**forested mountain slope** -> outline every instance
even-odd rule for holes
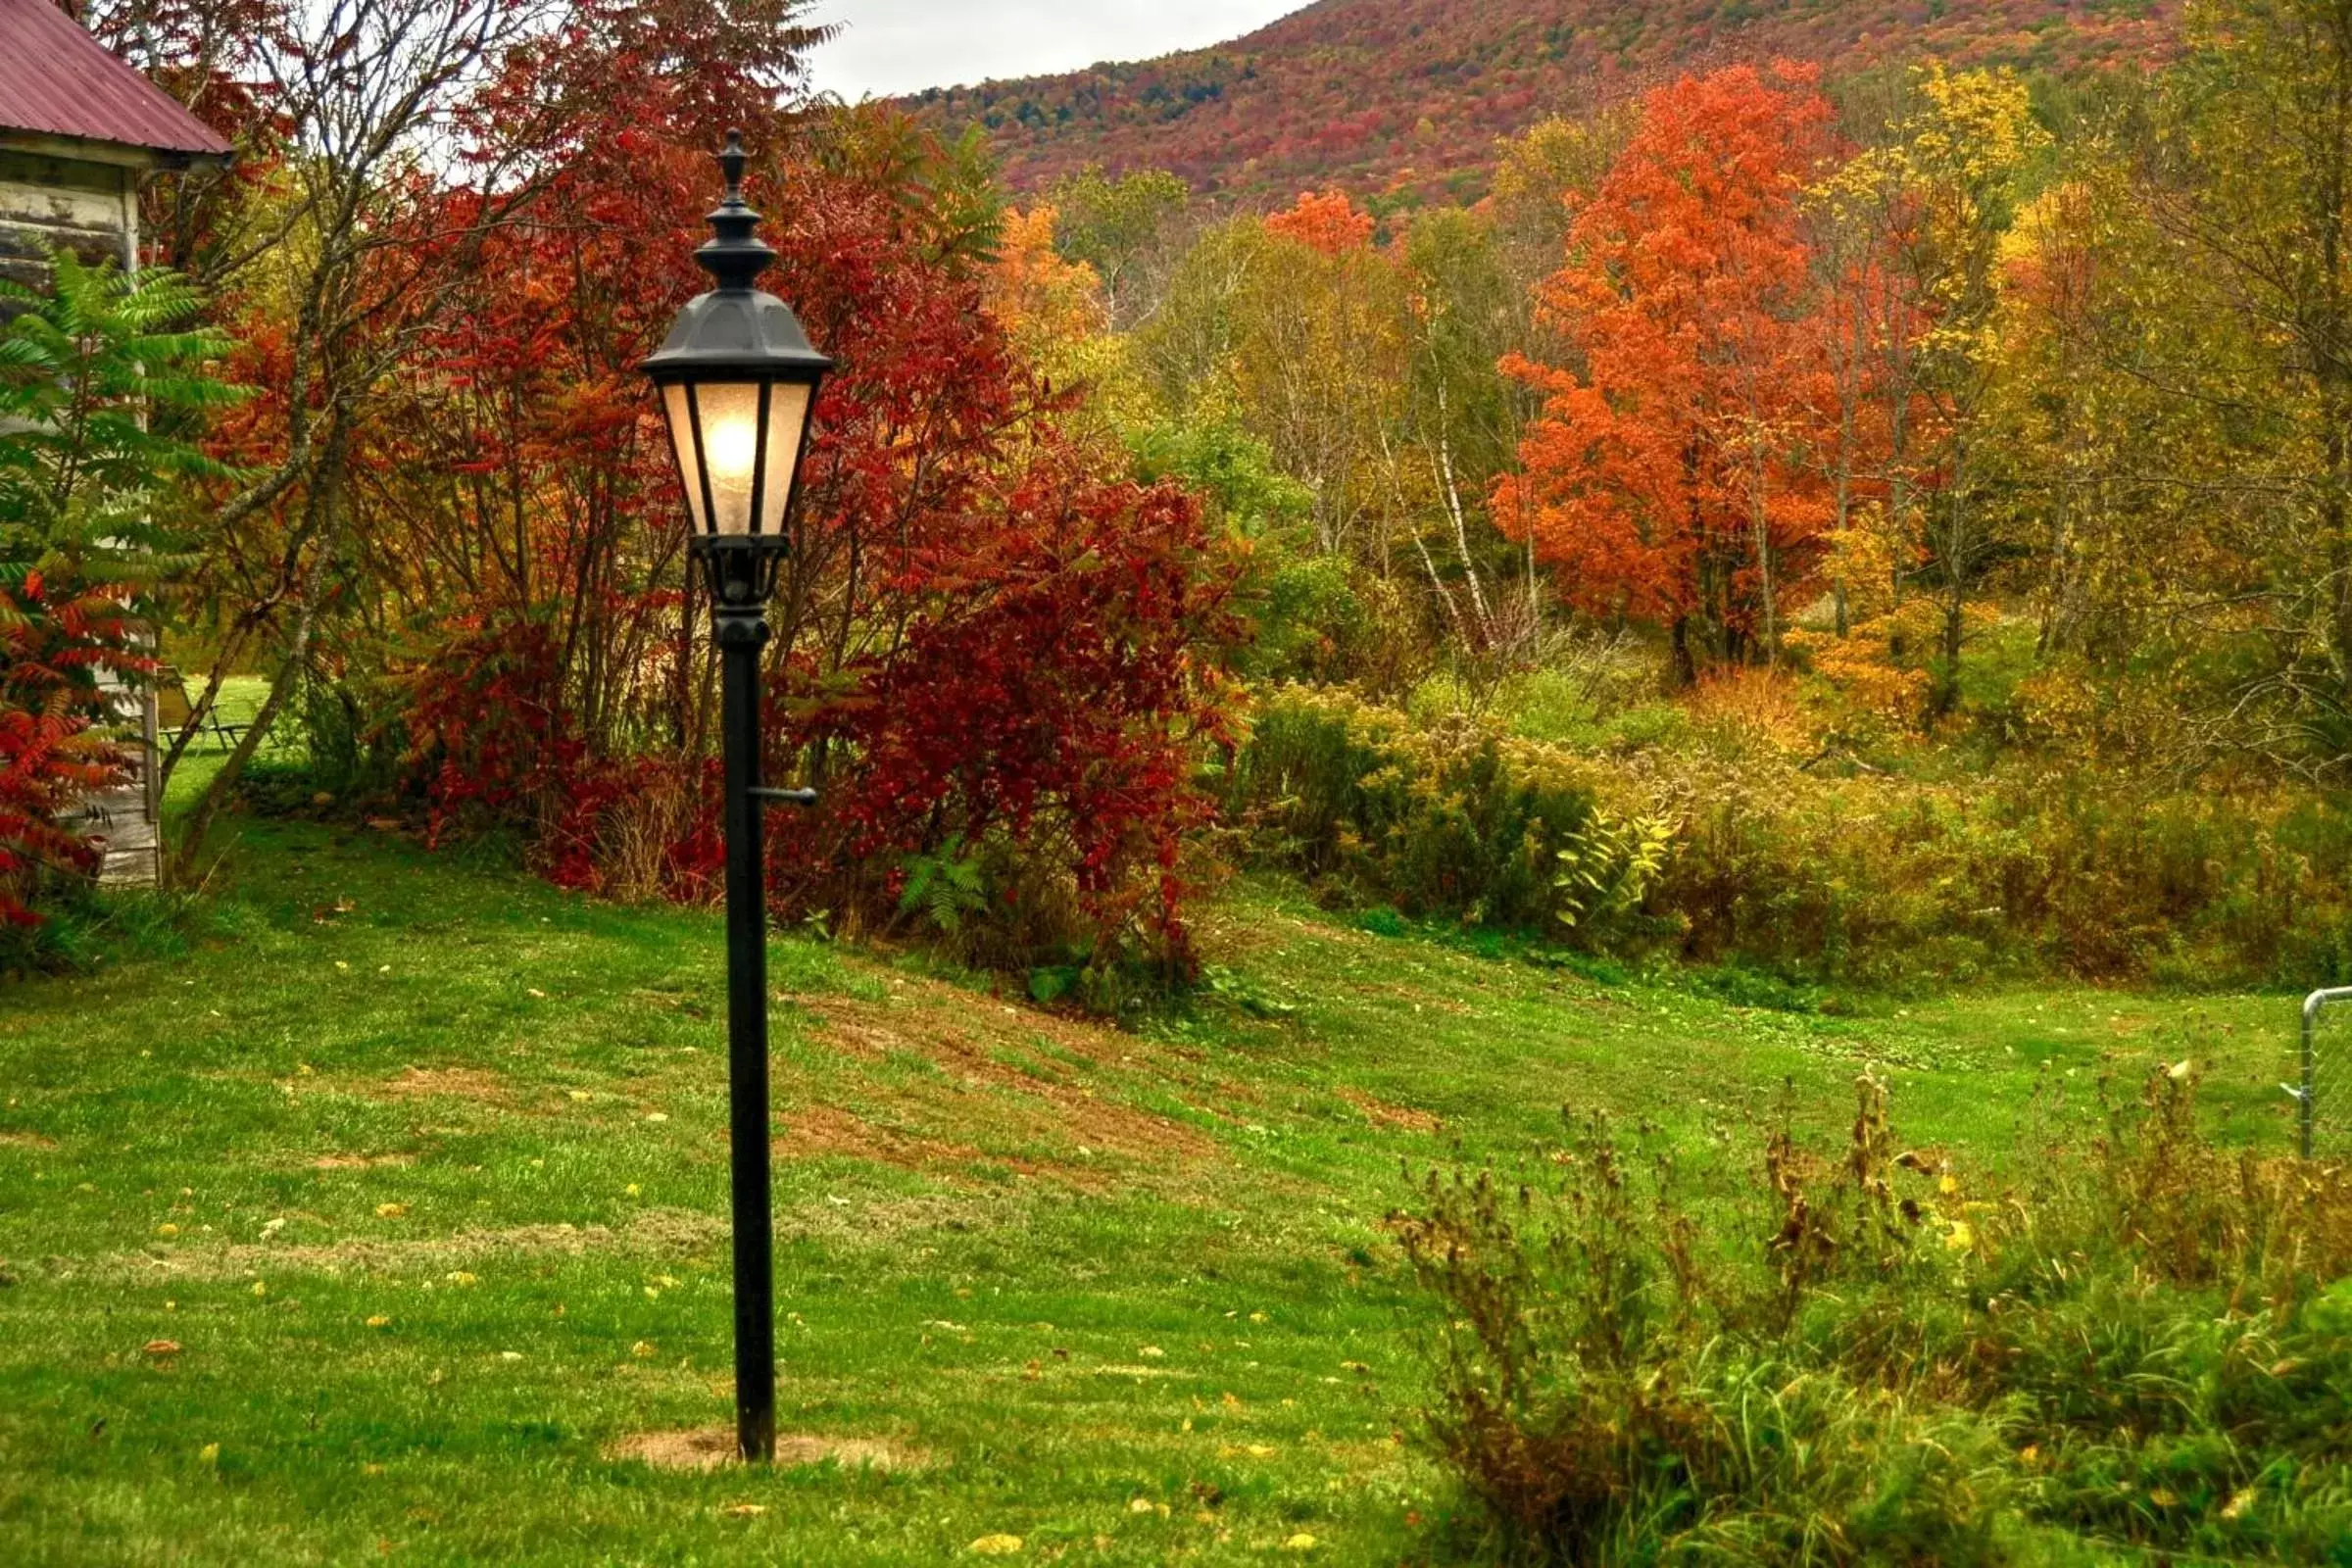
[[[910,102],[950,130],[976,122],[988,128],[1014,187],[1037,187],[1088,165],[1168,168],[1204,193],[1286,198],[1304,186],[1338,184],[1364,198],[1392,192],[1460,199],[1480,193],[1494,140],[1543,117],[1607,99],[1688,66],[1777,55],[1819,62],[1838,74],[1922,56],[2044,68],[2144,60],[2162,50],[2168,0],[1322,0],[1235,42],[1140,63],[1100,65],[1085,72],[927,91]]]

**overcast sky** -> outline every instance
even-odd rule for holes
[[[1085,68],[1098,62],[1137,60],[1232,39],[1298,8],[1306,0],[819,0],[815,16],[845,24],[842,35],[813,56],[815,85],[850,99]]]

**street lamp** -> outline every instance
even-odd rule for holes
[[[683,308],[661,350],[642,364],[662,400],[692,523],[690,553],[709,586],[722,669],[731,1152],[738,1442],[745,1460],[772,1461],[775,1432],[774,1326],[763,866],[760,812],[769,801],[813,806],[815,793],[760,787],[759,660],[770,633],[764,613],[789,547],[786,527],[817,391],[832,362],[812,348],[789,306],[752,286],[776,254],[754,234],[759,217],[742,199],[741,178],[748,156],[732,130],[718,162],[726,177],[726,197],[708,219],[714,235],[695,255],[717,285]]]

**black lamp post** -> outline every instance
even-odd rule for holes
[[[729,1060],[738,1438],[745,1460],[772,1461],[775,1436],[774,1326],[765,944],[761,809],[768,801],[812,806],[815,793],[760,787],[759,660],[770,633],[764,613],[789,548],[786,525],[817,390],[832,362],[812,349],[791,309],[752,285],[776,254],[754,234],[759,216],[742,200],[741,179],[747,158],[738,132],[717,158],[727,179],[725,199],[708,218],[714,235],[695,256],[717,285],[683,308],[662,348],[641,367],[660,391],[694,528],[689,549],[710,590],[722,670],[728,962]]]

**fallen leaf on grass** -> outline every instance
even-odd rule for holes
[[[218,1464],[221,1447],[217,1442],[203,1446],[200,1449],[198,1455],[199,1462],[209,1466]]]
[[[143,1353],[153,1357],[163,1358],[179,1354],[183,1348],[179,1343],[167,1339],[157,1339],[149,1341],[143,1348]]]
[[[376,1205],[375,1212],[377,1217],[388,1218],[405,1216],[407,1212],[407,1204],[399,1202],[387,1202]]]
[[[1302,1532],[1292,1536],[1284,1544],[1284,1549],[1294,1551],[1313,1550],[1317,1544],[1316,1537]]]
[[[751,1518],[762,1515],[768,1511],[766,1505],[747,1502],[739,1502],[723,1506],[720,1511],[724,1516],[736,1518]]]
[[[1005,1556],[1017,1554],[1023,1549],[1024,1543],[1021,1537],[1003,1534],[981,1536],[970,1544],[968,1550],[975,1555],[994,1556]]]
[[[640,1340],[631,1347],[631,1355],[641,1359],[652,1357],[658,1353],[657,1348],[650,1342]]]
[[[369,1316],[366,1321],[366,1326],[371,1329],[382,1329],[388,1327],[392,1321],[389,1316],[380,1314]]]

